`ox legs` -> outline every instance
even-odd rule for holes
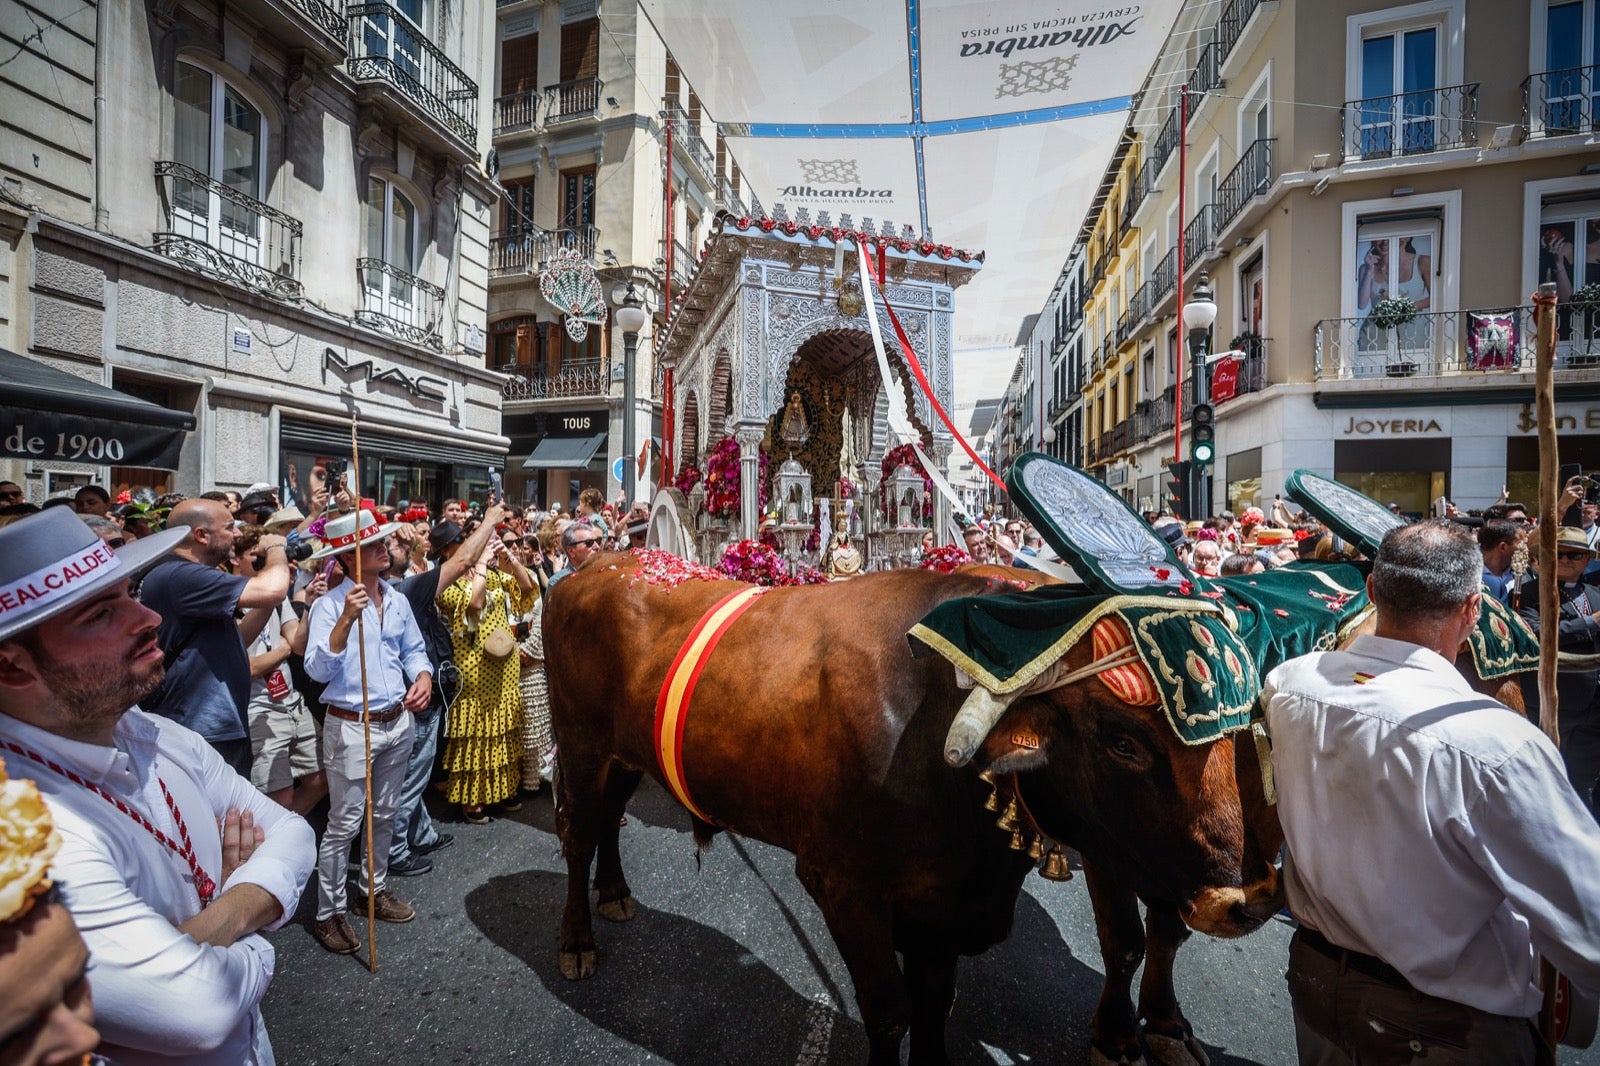
[[[957,958],[955,954],[934,953],[928,954],[907,952],[904,956],[905,979],[912,998],[909,1060],[912,1066],[947,1066],[949,1060],[946,1053],[945,1028],[955,998]]]
[[[861,882],[832,883],[804,864],[797,863],[799,878],[817,904],[853,981],[857,1002],[869,1042],[869,1066],[900,1066],[900,1047],[912,1016],[912,1000],[896,957],[887,903],[875,891],[864,891]]]
[[[1173,965],[1178,949],[1192,934],[1182,920],[1176,907],[1169,903],[1149,903],[1146,908],[1146,960],[1141,982],[1139,1012],[1145,1027],[1145,1043],[1150,1057],[1164,1066],[1208,1066],[1210,1060],[1196,1038],[1177,1000],[1173,982]]]
[[[1101,998],[1094,1017],[1090,1061],[1093,1066],[1105,1066],[1143,1063],[1143,1053],[1132,997],[1132,979],[1143,958],[1145,931],[1139,912],[1137,897],[1113,877],[1099,872],[1086,858],[1083,867],[1095,915],[1106,978]]]
[[[634,917],[634,902],[622,868],[620,856],[620,822],[628,801],[643,777],[640,771],[625,770],[619,765],[613,764],[605,782],[602,809],[603,819],[598,846],[598,859],[594,886],[598,893],[597,911],[602,918],[614,922],[626,921]]]
[[[620,913],[623,899],[631,916],[631,899],[621,873],[618,820],[623,806],[640,778],[636,772],[624,771],[613,762],[586,764],[564,751],[561,763],[560,781],[566,814],[561,837],[568,870],[567,893],[558,944],[558,965],[563,976],[570,981],[592,977],[596,970],[596,955],[589,898],[589,873],[598,849],[602,856],[597,880],[602,890],[602,915],[609,900],[613,913]]]

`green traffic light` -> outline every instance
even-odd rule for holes
[[[1196,441],[1192,449],[1192,460],[1197,463],[1204,464],[1211,464],[1214,459],[1214,444],[1210,441]]]

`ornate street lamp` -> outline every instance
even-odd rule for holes
[[[1191,409],[1190,452],[1192,485],[1191,506],[1197,513],[1190,517],[1203,518],[1210,514],[1212,503],[1211,472],[1216,450],[1214,414],[1210,399],[1210,381],[1207,366],[1207,340],[1218,313],[1207,274],[1203,273],[1182,312],[1190,351],[1193,394]]]
[[[637,457],[635,453],[636,408],[636,364],[638,336],[647,319],[646,313],[630,280],[622,303],[615,315],[617,325],[623,330],[624,352],[623,447],[624,459],[622,485],[624,495],[629,505],[634,504],[635,476]]]

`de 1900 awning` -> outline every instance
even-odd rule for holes
[[[185,434],[197,425],[192,413],[170,410],[0,348],[0,456],[48,461],[52,460],[176,470]]]
[[[523,465],[523,469],[580,469],[586,467],[607,438],[607,434],[603,432],[591,436],[566,438],[558,437],[546,437],[538,443]]]

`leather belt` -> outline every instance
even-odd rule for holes
[[[1295,935],[1304,945],[1347,969],[1356,971],[1374,979],[1398,988],[1410,990],[1414,987],[1397,969],[1377,957],[1339,946],[1326,939],[1318,930],[1301,925]]]
[[[371,722],[375,724],[387,723],[400,717],[405,711],[403,704],[396,703],[393,707],[383,711],[369,711],[369,717]],[[346,721],[359,722],[363,719],[360,710],[350,710],[332,705],[325,705],[326,714],[335,718]]]

